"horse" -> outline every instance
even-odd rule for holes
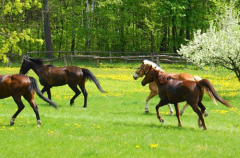
[[[53,102],[47,98],[44,97],[39,88],[36,79],[24,75],[18,74],[15,74],[11,75],[0,75],[0,90],[1,88],[0,95],[0,99],[3,99],[11,96],[14,100],[18,107],[18,109],[12,117],[9,125],[13,125],[18,115],[25,107],[21,99],[22,95],[29,103],[33,109],[35,113],[37,120],[37,126],[39,127],[41,123],[39,113],[38,107],[34,100],[34,93],[36,90],[37,95],[45,101],[47,102],[56,108],[57,108],[57,105]]]
[[[203,130],[207,130],[202,114],[205,109],[205,107],[202,102],[204,91],[204,89],[208,89],[210,93],[211,93],[213,97],[224,105],[228,107],[232,107],[228,102],[223,99],[218,95],[210,81],[206,79],[203,79],[199,81],[184,80],[180,80],[176,79],[170,75],[169,75],[158,70],[150,66],[148,70],[146,72],[145,77],[142,81],[142,85],[144,86],[148,83],[155,81],[158,87],[160,101],[156,106],[157,117],[161,123],[165,122],[159,114],[159,107],[163,106],[169,103],[170,103],[174,104],[178,121],[178,126],[181,127],[182,125],[180,118],[178,106],[179,101],[180,102],[187,101],[187,102],[197,114],[199,118],[198,123],[199,127],[203,127]],[[200,111],[198,107],[200,107],[202,111]]]
[[[145,68],[148,69],[148,66],[151,66],[162,72],[164,72],[164,70],[162,69],[153,62],[148,60],[143,60],[142,64],[141,64],[135,72],[133,76],[133,77],[136,81],[137,79],[144,76],[146,72]],[[145,113],[149,113],[149,108],[148,106],[149,100],[153,98],[154,96],[158,95],[158,89],[157,85],[154,80],[154,82],[150,82],[149,85],[150,93],[146,99],[145,109]],[[171,76],[176,79],[181,80],[188,80],[197,81],[201,80],[201,77],[197,76],[193,76],[189,74],[185,73],[168,73],[169,76]],[[184,107],[180,110],[180,115],[182,115],[188,106],[187,102]],[[173,109],[171,106],[171,104],[168,104],[169,110],[170,110],[170,114],[173,115]],[[215,104],[217,104],[213,97],[211,95],[211,93],[210,93],[206,90],[207,93],[211,98]],[[205,109],[204,114],[205,117],[209,115],[207,113]]]
[[[30,58],[24,57],[22,63],[19,74],[25,74],[31,69],[38,75],[39,79],[41,85],[45,87],[40,91],[43,93],[47,90],[48,98],[51,99],[51,93],[50,89],[55,86],[62,86],[68,84],[68,85],[75,93],[75,95],[71,98],[70,103],[71,107],[74,103],[74,101],[81,93],[82,90],[82,92],[84,96],[84,106],[82,107],[86,108],[87,106],[87,98],[88,94],[85,87],[85,84],[87,80],[93,81],[99,90],[103,93],[105,93],[105,92],[100,85],[97,79],[90,70],[83,68],[82,68],[75,66],[60,67],[56,67],[52,65],[45,65],[41,59]],[[79,86],[81,90],[81,91],[79,90],[77,86]]]

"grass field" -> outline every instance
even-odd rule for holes
[[[145,115],[144,111],[145,99],[149,92],[148,86],[141,87],[141,79],[135,81],[132,77],[139,63],[127,64],[120,64],[113,66],[106,64],[97,67],[84,63],[79,67],[85,67],[91,70],[99,80],[101,85],[108,93],[101,93],[92,82],[87,82],[86,87],[88,94],[88,107],[83,109],[83,95],[77,98],[73,106],[69,105],[70,99],[74,94],[68,86],[56,87],[52,89],[52,99],[60,108],[55,109],[36,96],[35,100],[39,106],[41,119],[42,123],[41,127],[37,128],[35,115],[28,103],[24,100],[25,108],[16,120],[14,126],[9,126],[10,119],[17,107],[12,98],[0,99],[0,156],[8,158],[11,157],[29,157],[40,158],[79,157],[125,157],[133,158],[136,157],[200,157],[238,157],[240,154],[240,143],[239,139],[240,133],[240,103],[240,85],[233,73],[221,68],[215,70],[213,69],[199,70],[190,65],[186,70],[183,66],[164,64],[160,66],[167,72],[184,72],[199,76],[209,79],[213,84],[219,95],[230,102],[235,107],[230,109],[219,103],[219,106],[214,105],[208,96],[205,96],[203,103],[207,108],[209,116],[205,118],[207,130],[203,131],[197,126],[197,116],[190,107],[185,112],[181,119],[183,127],[179,128],[176,116],[170,116],[167,105],[159,109],[165,121],[162,125],[156,117],[155,106],[160,100],[157,96],[150,101],[150,113]],[[19,67],[11,68],[0,68],[0,74],[11,74],[19,72]],[[39,78],[31,71],[27,75]],[[185,104],[181,103],[180,108]]]

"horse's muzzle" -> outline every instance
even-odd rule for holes
[[[147,83],[141,82],[142,86],[145,86],[146,84]]]
[[[136,74],[134,74],[133,77],[134,80],[136,80],[140,77]]]

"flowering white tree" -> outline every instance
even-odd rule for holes
[[[206,65],[211,65],[215,66],[220,65],[234,72],[240,82],[240,30],[239,12],[234,11],[234,7],[230,7],[225,7],[225,13],[217,17],[211,24],[209,29],[205,33],[201,33],[201,31],[197,31],[194,35],[194,40],[189,42],[186,46],[182,45],[178,53],[184,56],[189,60],[198,65],[202,67]]]

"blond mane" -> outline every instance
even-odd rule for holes
[[[158,65],[153,62],[148,60],[144,60],[143,62],[145,65],[149,65],[150,67],[150,65],[157,70],[162,71],[160,72],[164,72],[165,71],[158,66],[156,66]]]

